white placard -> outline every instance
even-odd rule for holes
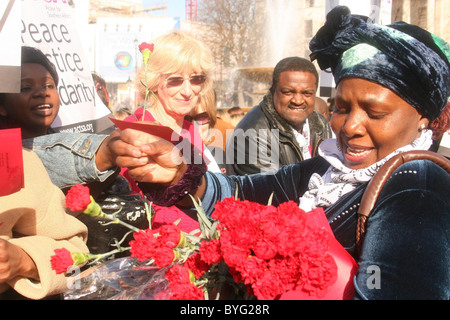
[[[52,125],[56,131],[71,132],[101,132],[113,126],[108,117],[110,111],[103,103],[96,93],[95,86],[92,79],[90,68],[81,43],[75,20],[75,9],[65,0],[22,0],[21,44],[39,48],[44,52],[55,65],[60,79],[58,87],[61,103],[59,114]]]

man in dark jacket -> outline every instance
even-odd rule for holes
[[[315,67],[309,60],[298,57],[289,57],[278,62],[274,69],[272,86],[259,105],[252,108],[239,123],[228,141],[226,162],[227,166],[227,174],[241,175],[265,172],[271,172],[283,166],[311,158],[317,154],[317,147],[322,140],[333,137],[330,126],[324,116],[314,110],[315,99],[318,86],[318,73]]]

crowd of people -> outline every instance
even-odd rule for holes
[[[202,42],[181,31],[174,31],[153,40],[154,48],[147,67],[142,69],[135,79],[143,97],[150,91],[147,101],[130,115],[119,117],[128,122],[147,121],[168,127],[190,144],[187,149],[177,140],[169,141],[142,131],[128,129],[115,131],[109,135],[85,133],[54,133],[51,126],[59,111],[58,75],[49,59],[36,48],[23,47],[21,91],[17,94],[0,93],[0,129],[22,128],[25,187],[17,193],[0,197],[0,298],[46,299],[62,293],[66,284],[64,275],[57,275],[50,269],[50,257],[56,247],[88,252],[104,245],[88,242],[89,237],[106,243],[119,234],[92,238],[99,229],[73,212],[67,212],[62,199],[67,189],[79,183],[89,186],[95,198],[112,192],[117,183],[125,184],[121,191],[153,204],[155,227],[180,220],[179,228],[189,233],[199,226],[190,195],[199,200],[210,219],[216,201],[233,196],[264,204],[271,198],[274,206],[293,199],[305,212],[322,206],[337,240],[358,263],[358,270],[354,280],[356,299],[448,299],[450,295],[450,257],[448,253],[448,231],[450,227],[450,165],[443,167],[428,159],[415,159],[400,165],[385,184],[367,220],[363,243],[358,245],[356,233],[359,207],[366,189],[378,171],[393,157],[411,151],[429,151],[450,127],[449,116],[450,81],[450,47],[445,41],[416,26],[400,22],[385,26],[378,25],[361,16],[352,15],[347,7],[337,7],[328,14],[326,23],[310,42],[311,57],[285,57],[274,66],[272,85],[260,103],[247,112],[237,107],[225,111],[216,107],[216,94],[210,73],[213,67],[212,53]],[[326,101],[317,96],[319,74],[312,61],[316,61],[322,70],[331,68],[336,84],[336,95]],[[382,269],[382,288],[373,289],[367,286],[371,273],[366,271],[374,264]],[[108,105],[108,93],[103,79],[93,75],[97,91]],[[173,149],[186,160],[179,163],[173,157]],[[198,162],[190,161],[198,153],[202,159]]]

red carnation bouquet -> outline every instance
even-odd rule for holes
[[[210,298],[212,293],[217,299],[222,292],[226,295],[221,298],[239,298],[250,298],[255,297],[260,300],[287,299],[347,299],[353,296],[352,278],[356,270],[356,262],[335,239],[322,209],[316,209],[310,212],[302,211],[294,201],[284,203],[277,207],[228,198],[216,204],[212,217],[216,222],[207,222],[200,206],[197,206],[204,227],[208,232],[188,258],[180,264],[175,264],[166,272],[172,299],[204,298],[199,292],[201,288],[206,298]]]
[[[353,296],[352,279],[357,269],[356,262],[335,239],[322,209],[316,209],[310,212],[302,211],[295,202],[289,201],[278,206],[264,205],[232,198],[228,198],[216,204],[211,220],[206,217],[200,203],[195,203],[200,224],[200,236],[195,231],[189,234],[183,232],[174,224],[164,225],[157,229],[132,230],[134,238],[126,249],[130,251],[130,258],[135,262],[129,263],[125,273],[106,267],[112,278],[122,277],[125,284],[126,273],[136,281],[136,270],[148,270],[148,274],[156,274],[139,281],[140,290],[138,295],[136,287],[129,293],[130,286],[124,286],[119,296],[135,299],[163,299],[182,300],[215,299],[257,299],[262,300],[285,299],[347,299]],[[64,273],[70,265],[81,265],[92,260],[96,262],[110,254],[92,256],[66,252],[68,250],[55,250],[55,254],[52,258],[53,269],[58,273]],[[81,210],[88,202],[86,196],[81,194],[76,197],[82,199],[85,204],[76,208]],[[95,207],[91,201],[87,206]],[[106,277],[103,269],[102,277]]]

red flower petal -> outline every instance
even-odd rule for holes
[[[163,268],[168,266],[173,262],[175,258],[175,254],[173,250],[173,249],[165,247],[158,247],[154,249],[154,253],[152,256],[153,260],[154,258],[155,263],[159,268]]]
[[[177,264],[176,264],[170,268],[165,274],[165,278],[171,283],[185,284],[189,284],[190,282],[189,274],[189,270],[186,266]]]
[[[171,293],[171,300],[204,300],[204,295],[201,289],[192,284],[172,284],[170,285]]]
[[[88,187],[80,184],[76,184],[76,185],[70,188],[66,196],[66,207],[68,208],[72,211],[84,211],[91,202],[90,195],[90,191]]]
[[[52,269],[56,271],[57,274],[61,274],[66,272],[69,267],[73,265],[74,262],[71,253],[67,249],[63,248],[61,249],[56,249],[54,250],[55,254],[51,258],[51,265]]]
[[[154,252],[154,248],[156,245],[156,239],[154,236],[153,230],[147,228],[147,230],[139,232],[134,233],[133,236],[135,240],[130,241],[129,244],[131,247],[130,252],[132,257],[136,257],[140,261],[144,261],[152,257]]]
[[[144,42],[139,45],[139,49],[141,53],[146,49],[147,49],[151,52],[153,52],[154,48],[154,44],[149,44],[145,42]]]
[[[201,245],[199,249],[199,253],[201,257],[202,260],[209,265],[214,264],[219,262],[223,259],[221,254],[220,247],[220,243],[218,239],[212,239],[214,240],[206,241],[202,241]]]
[[[178,246],[180,242],[181,238],[181,231],[176,225],[170,224],[165,224],[160,227],[156,232],[159,233],[157,240],[160,246],[168,247],[170,248],[174,248]]]
[[[209,265],[202,260],[200,254],[196,252],[190,256],[189,257],[186,261],[186,265],[188,269],[192,272],[197,279],[201,277],[207,270],[208,272]]]

